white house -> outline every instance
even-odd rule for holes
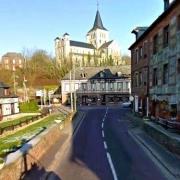
[[[126,65],[127,66],[115,67],[116,66],[110,67],[88,67],[80,68],[76,69],[75,75],[75,79],[70,80],[70,76],[69,72],[61,81],[62,104],[66,104],[70,102],[70,93],[76,93],[77,99],[77,103],[80,104],[86,105],[95,104],[106,104],[113,103],[113,104],[129,100],[129,98],[131,91],[131,90],[130,67]]]
[[[5,116],[19,113],[19,101],[17,96],[10,93],[10,87],[2,82],[0,82],[0,119]]]

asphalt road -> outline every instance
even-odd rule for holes
[[[162,180],[166,179],[161,171],[154,163],[139,145],[135,142],[133,138],[129,135],[128,130],[131,126],[131,122],[127,119],[126,114],[129,113],[129,110],[118,107],[86,107],[80,109],[87,113],[84,119],[77,129],[69,143],[67,143],[67,146],[62,157],[54,160],[57,161],[52,174],[48,179],[61,180],[122,180]],[[61,149],[57,150],[61,152]],[[32,170],[31,174],[34,174]]]
[[[123,180],[150,180],[154,179],[161,180],[165,179],[162,173],[149,157],[145,154],[143,150],[132,138],[128,133],[128,130],[130,123],[126,117],[127,109],[120,109],[120,107],[109,107],[108,109],[105,107],[94,107],[90,108],[81,108],[88,113],[73,138],[71,144],[64,155],[62,161],[56,169],[55,171],[58,176],[63,180],[97,180],[95,179],[106,180],[116,179]]]

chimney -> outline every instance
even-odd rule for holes
[[[165,12],[168,8],[170,3],[169,4],[169,0],[164,0],[164,10]]]

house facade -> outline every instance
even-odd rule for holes
[[[170,3],[168,0],[164,0],[164,12],[137,38],[135,43],[130,47],[132,54],[132,77],[133,81],[132,85],[132,92],[136,91],[135,85],[137,80],[134,75],[136,67],[138,69],[139,64],[135,63],[137,58],[142,54],[147,54],[147,59],[146,63],[148,71],[147,97],[148,99],[148,114],[156,118],[161,118],[165,119],[174,118],[180,120],[180,0],[175,0]],[[139,78],[139,82],[141,78],[141,74],[139,72]],[[139,104],[136,101],[136,96],[135,99],[135,104]],[[140,88],[138,81],[137,88]]]
[[[130,67],[128,66],[123,66],[122,68],[116,67],[88,67],[80,68],[76,69],[75,73],[72,77],[74,77],[75,74],[75,80],[74,78],[71,79],[69,74],[66,75],[61,82],[62,99],[62,103],[65,104],[70,102],[70,94],[71,92],[76,94],[76,96],[77,104],[82,105],[95,105],[116,104],[120,102],[127,101],[128,102],[131,91]]]
[[[19,101],[17,96],[12,94],[11,95],[10,88],[10,87],[2,82],[0,82],[0,119],[1,119],[5,116],[6,116],[19,113]]]
[[[81,67],[86,66],[98,66],[104,64],[102,63],[107,63],[107,61],[111,61],[112,65],[117,65],[121,64],[120,48],[116,41],[112,40],[110,42],[109,37],[109,32],[104,26],[98,9],[97,11],[93,27],[87,34],[86,37],[87,42],[84,42],[74,41],[70,39],[70,35],[67,33],[64,34],[63,37],[57,37],[55,40],[55,47],[56,61],[61,65],[67,63],[68,61],[73,62],[77,65]]]
[[[19,53],[10,52],[6,53],[6,54],[2,56],[1,64],[1,68],[3,68],[9,70],[15,71],[18,68],[23,68],[24,64],[24,59],[22,55]]]

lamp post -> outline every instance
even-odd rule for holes
[[[72,87],[72,71],[70,69],[70,100],[71,108],[71,112],[73,112],[74,111],[73,106],[73,100]]]

